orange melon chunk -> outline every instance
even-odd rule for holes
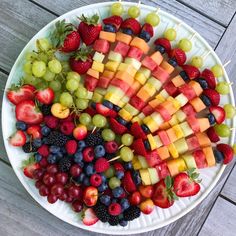
[[[212,148],[213,147],[206,147],[202,149],[205,155],[208,166],[209,167],[215,166],[216,163],[214,155]]]
[[[206,107],[205,105],[199,97],[197,97],[188,102],[193,106],[193,107],[196,112],[199,112],[205,109]]]
[[[116,34],[111,32],[101,31],[100,30],[99,38],[102,39],[106,40],[110,42],[115,42],[116,38]]]
[[[167,62],[168,61],[163,60],[161,64],[159,65],[169,74],[170,74],[174,71],[174,67]]]
[[[143,51],[143,53],[147,54],[150,48],[148,44],[142,39],[138,37],[136,37],[131,41],[130,46],[133,46],[138,48]]]
[[[125,34],[121,32],[117,32],[116,35],[116,41],[119,41],[124,43],[128,45],[129,45],[132,39],[132,36]]]

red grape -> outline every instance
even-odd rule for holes
[[[42,196],[47,196],[49,193],[49,189],[46,185],[42,184],[39,189],[39,194]]]
[[[61,201],[65,201],[67,199],[68,195],[64,190],[63,192],[59,197],[59,198]]]
[[[82,170],[83,169],[79,166],[81,165],[75,164],[73,165],[72,165],[70,169],[70,173],[72,177],[77,177],[81,174]]]
[[[79,200],[77,200],[72,203],[72,207],[75,212],[79,212],[82,211],[83,207],[83,203]]]
[[[63,184],[64,186],[67,182],[68,178],[68,174],[66,173],[57,173],[56,176],[56,182],[59,183]]]
[[[47,173],[46,172],[43,178],[43,181],[45,185],[49,186],[53,185],[56,181],[56,179],[54,175]]]
[[[56,164],[52,164],[48,165],[46,169],[48,173],[55,174],[58,172],[58,168]]]
[[[54,203],[59,199],[55,196],[56,195],[51,194],[49,195],[48,195],[47,199],[49,203],[53,204]]]
[[[62,184],[54,184],[51,189],[51,194],[56,196],[59,197],[64,192],[64,188]]]
[[[44,183],[40,180],[37,180],[35,183],[36,188],[39,189],[43,184]]]
[[[41,167],[47,167],[48,165],[47,159],[45,157],[41,159],[39,163]]]
[[[33,178],[37,180],[39,180],[43,178],[44,172],[42,169],[37,169],[35,170],[34,170],[33,174]]]
[[[68,195],[73,198],[76,199],[81,199],[83,194],[82,195],[82,191],[81,187],[74,185],[73,185],[69,187],[68,190]]]
[[[73,201],[73,198],[69,196],[68,195],[65,201],[65,202],[70,203]]]

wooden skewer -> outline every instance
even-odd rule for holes
[[[231,60],[227,61],[223,66],[224,68],[228,66],[231,62]]]
[[[92,131],[91,133],[95,133],[93,132],[95,131],[97,127],[95,126]]]
[[[181,22],[175,26],[174,28],[177,32],[179,28],[182,24],[182,22]]]
[[[196,32],[189,38],[190,42],[193,38],[194,40],[194,37],[198,34]]]
[[[123,144],[119,146],[118,149],[119,149],[125,146],[124,144]]]
[[[211,51],[208,51],[204,56],[203,54],[202,59],[205,60],[211,53]]]
[[[139,0],[138,5],[137,3],[137,7],[140,7],[141,1]]]
[[[115,161],[116,160],[120,158],[120,156],[117,156],[108,161],[109,162]]]
[[[159,13],[160,9],[160,7],[158,7],[155,12],[157,15]]]

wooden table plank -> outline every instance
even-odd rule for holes
[[[236,1],[234,0],[224,0],[226,1],[218,0],[207,0],[209,1],[201,0],[194,0],[196,1],[188,0],[176,0],[183,3],[193,8],[212,19],[216,21],[221,23],[222,25],[226,26],[228,25],[236,10]]]
[[[232,204],[220,197],[219,197],[216,202],[214,206],[202,228],[199,234],[199,236],[207,236],[205,235],[212,236],[223,236],[221,235],[227,236],[231,236],[236,235],[236,227],[235,223],[236,215],[236,206]]]
[[[158,6],[162,9],[178,17],[191,26],[208,41],[210,45],[214,48],[216,44],[219,40],[225,28],[221,26],[189,8],[182,4],[173,0],[154,1],[154,0],[148,1],[150,0],[143,0],[142,3],[149,5]],[[60,0],[49,1],[45,0],[34,0],[39,4],[50,10],[54,11],[60,15],[73,9],[86,5],[90,3],[106,2],[102,0],[89,1],[79,0],[66,0],[68,1]]]

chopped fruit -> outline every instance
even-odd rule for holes
[[[218,106],[220,102],[220,97],[219,93],[215,90],[211,89],[204,89],[203,94],[209,98],[211,102],[212,105],[214,106]]]
[[[127,128],[119,123],[116,119],[112,118],[110,118],[110,124],[111,128],[115,133],[120,135],[126,132],[127,130]]]
[[[78,140],[83,140],[87,135],[87,127],[81,124],[77,126],[73,131],[73,136]]]
[[[209,88],[214,89],[215,89],[216,85],[216,80],[214,75],[211,70],[207,69],[206,69],[202,72],[201,77],[202,77],[206,80],[209,87]]]
[[[83,212],[82,216],[82,220],[85,225],[89,226],[94,225],[98,220],[99,222],[99,220],[95,214],[93,209],[92,208],[88,208]]]
[[[136,191],[137,188],[135,184],[130,171],[126,171],[124,176],[122,180],[122,183],[125,190],[131,193]]]
[[[111,116],[109,117],[113,117],[116,116],[116,112],[115,112],[111,109],[108,108],[102,104],[98,103],[96,105],[96,111],[100,114],[106,117]]]
[[[216,143],[219,141],[220,141],[220,139],[215,130],[213,127],[211,127],[207,130],[207,134],[209,138],[211,141],[211,142]]]
[[[35,163],[34,158],[31,158],[23,162],[23,172],[26,177],[33,179],[33,178],[34,174],[33,176],[34,171],[40,169],[40,167],[39,163]]]
[[[64,119],[68,117],[70,113],[70,112],[69,108],[68,108],[64,106],[59,103],[54,103],[51,108],[51,111],[54,116],[60,119]]]
[[[230,93],[230,85],[226,82],[221,82],[217,83],[216,87],[216,91],[221,94],[224,95],[226,95]]]
[[[146,156],[147,154],[144,144],[142,139],[136,139],[138,140],[134,140],[134,142],[133,142],[131,147],[133,148],[135,153],[139,155]]]
[[[42,137],[41,131],[41,127],[38,125],[32,125],[28,127],[26,131],[26,133],[32,137],[34,139],[38,139]]]
[[[185,52],[179,48],[175,48],[177,49],[173,49],[170,53],[170,57],[173,58],[175,58],[179,66],[182,66],[184,63],[185,65],[185,63],[187,59]]]
[[[141,127],[138,123],[139,122],[134,122],[131,127],[130,129],[131,133],[135,138],[139,138],[144,139],[146,138],[146,135]]]
[[[118,2],[119,3],[113,3],[111,7],[111,14],[117,16],[119,16],[123,14],[124,10],[122,4]]]
[[[169,53],[171,50],[171,45],[169,40],[164,38],[159,38],[153,43],[157,46],[162,46],[167,53]]]
[[[215,132],[221,137],[229,137],[231,133],[231,131],[228,125],[224,124],[218,124],[214,126]]]
[[[87,187],[84,191],[83,196],[83,200],[85,204],[89,207],[96,205],[98,198],[98,191],[96,187],[91,186]]]
[[[153,195],[154,189],[152,185],[147,186],[141,185],[140,187],[139,185],[139,190],[142,196],[146,198],[151,198]]]
[[[124,20],[121,25],[121,29],[128,29],[132,30],[133,34],[137,35],[139,34],[141,30],[141,26],[139,22],[135,19],[133,18],[129,18],[125,20]]]
[[[117,216],[120,215],[120,214],[122,210],[120,204],[116,203],[112,203],[108,208],[108,210],[109,214],[113,216]]]
[[[141,192],[136,191],[132,193],[129,198],[129,201],[131,205],[136,206],[140,204],[142,199],[142,197],[140,193]]]
[[[226,164],[227,164],[232,161],[234,156],[234,152],[232,147],[226,144],[219,144],[216,146],[217,150],[218,150],[223,153],[224,157],[224,159],[223,163]]]
[[[116,16],[113,16],[103,19],[103,23],[106,25],[111,25],[115,26],[116,30],[118,31],[123,21],[123,20],[120,16],[114,15]]]
[[[36,98],[40,103],[48,105],[52,103],[54,99],[54,92],[51,88],[47,88],[42,90],[37,91],[36,96]]]
[[[141,202],[140,207],[141,212],[148,215],[149,214],[151,214],[154,209],[154,205],[155,206],[152,200],[150,199],[146,199],[145,201]]]
[[[21,130],[17,130],[19,131],[15,131],[17,132],[13,134],[9,139],[9,143],[13,146],[19,147],[24,145],[26,142],[26,137],[25,133]]]
[[[225,118],[225,111],[222,107],[218,106],[211,106],[209,109],[209,110],[214,116],[217,123],[218,124],[222,124],[220,123],[224,122]]]
[[[199,77],[200,75],[200,70],[199,72],[198,68],[195,67],[190,65],[183,65],[182,67],[183,69],[187,74],[190,79],[195,79]]]
[[[110,168],[110,164],[106,158],[99,158],[95,163],[95,169],[97,173],[101,173],[104,172]]]

